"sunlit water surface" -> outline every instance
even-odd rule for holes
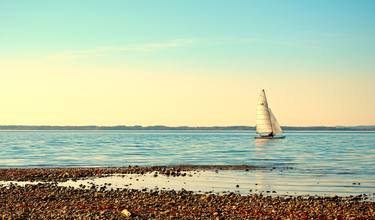
[[[245,164],[261,167],[253,171],[225,171],[218,174],[209,172],[201,177],[200,182],[208,181],[207,186],[215,186],[215,183],[222,182],[222,185],[216,185],[219,191],[239,185],[237,190],[272,191],[295,194],[332,194],[347,195],[368,194],[373,195],[375,191],[375,132],[287,132],[287,138],[276,140],[255,140],[253,131],[0,131],[0,167],[60,167],[83,166],[171,165],[182,164],[218,164],[222,165]]]

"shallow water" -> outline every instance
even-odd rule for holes
[[[226,165],[241,164],[253,165],[264,168],[255,173],[251,172],[253,176],[262,174],[262,179],[266,182],[261,186],[277,181],[281,184],[290,185],[290,189],[302,187],[304,192],[313,191],[359,193],[375,193],[375,132],[287,132],[287,138],[278,140],[253,140],[254,133],[250,131],[0,131],[0,167],[57,167],[80,166],[113,166],[148,165],[205,164],[222,164]],[[281,190],[275,186],[271,190]]]
[[[79,188],[84,187],[89,190],[94,184],[99,189],[103,187],[107,190],[114,189],[123,189],[125,188],[149,191],[154,190],[183,190],[192,191],[196,193],[215,193],[219,194],[232,192],[242,194],[240,195],[258,194],[274,196],[326,196],[330,197],[335,196],[356,196],[361,195],[364,200],[371,201],[375,201],[375,193],[370,193],[374,188],[374,181],[361,181],[361,184],[352,185],[352,182],[344,179],[338,180],[333,176],[326,175],[318,178],[314,176],[309,177],[294,173],[283,174],[279,171],[275,170],[270,171],[262,169],[248,170],[218,170],[214,171],[210,170],[191,171],[183,172],[188,175],[182,176],[153,175],[158,172],[139,174],[115,174],[102,177],[92,177],[76,180],[70,180],[62,182],[57,182],[58,186]],[[39,181],[34,182],[26,181],[0,181],[0,186],[7,186],[14,184],[24,186],[28,184],[33,184],[44,183]]]
[[[176,177],[160,175],[155,178],[153,173],[144,174],[144,175],[137,174],[111,175],[107,177],[97,178],[91,178],[82,180],[62,182],[59,186],[67,186],[80,187],[81,184],[89,187],[93,184],[100,186],[105,186],[109,189],[114,188],[130,188],[139,190],[144,189],[151,190],[155,189],[160,190],[182,190],[182,189],[199,193],[223,193],[232,192],[239,193],[243,195],[254,194],[259,194],[279,196],[291,195],[289,196],[304,195],[331,196],[337,195],[340,196],[361,195],[366,194],[369,200],[375,201],[375,194],[368,192],[375,189],[374,181],[362,181],[360,185],[352,185],[352,181],[344,180],[337,181],[337,179],[326,176],[317,178],[313,177],[306,177],[300,178],[301,176],[295,173],[282,174],[278,171],[267,171],[259,170],[241,171],[226,170],[217,172],[213,171],[186,172],[188,175],[184,177],[180,176]]]

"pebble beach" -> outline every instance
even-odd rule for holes
[[[0,215],[2,219],[375,219],[375,203],[362,196],[341,197],[337,196],[326,197],[308,196],[270,196],[259,194],[242,195],[234,192],[220,194],[208,193],[196,193],[185,190],[160,190],[146,189],[138,190],[126,188],[118,189],[93,184],[89,187],[59,187],[57,183],[71,180],[75,181],[91,177],[100,177],[115,174],[125,174],[134,173],[142,175],[151,172],[156,173],[155,178],[162,176],[178,177],[185,176],[187,171],[216,170],[250,170],[255,168],[251,166],[185,166],[165,167],[161,166],[147,167],[130,166],[119,168],[50,168],[0,169],[0,181],[16,181],[9,184],[0,186]],[[19,185],[17,182],[27,181],[34,184]]]

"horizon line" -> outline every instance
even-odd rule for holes
[[[89,125],[39,125],[17,124],[7,124],[1,125],[0,123],[0,127],[109,127],[107,128],[116,127],[141,127],[145,128],[150,127],[157,127],[178,128],[205,128],[226,127],[256,127],[256,125],[203,125],[199,125],[195,126],[191,125],[177,125],[173,126],[167,125],[162,125],[158,124],[154,125],[104,125],[97,125],[93,124]],[[286,127],[286,128],[290,127],[309,128],[317,127],[336,128],[360,127],[375,127],[375,124],[368,125],[364,125],[358,124],[360,125],[285,125],[280,127]]]

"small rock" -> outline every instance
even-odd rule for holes
[[[123,209],[121,212],[122,215],[126,217],[130,217],[131,215],[131,211],[130,213],[127,209]]]

